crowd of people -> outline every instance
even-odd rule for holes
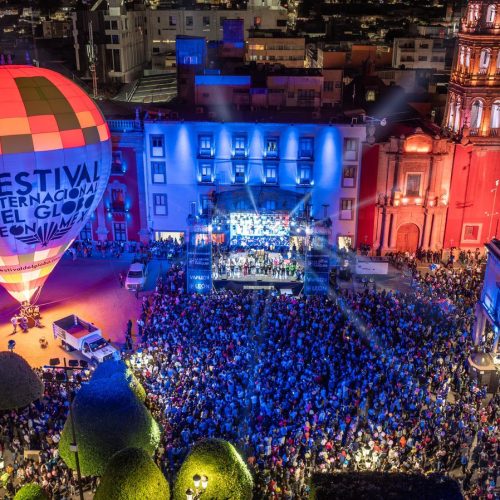
[[[0,492],[3,488],[3,498],[12,499],[17,489],[24,484],[34,482],[42,486],[51,499],[62,500],[76,497],[77,489],[77,476],[69,469],[59,457],[58,450],[58,445],[67,414],[68,395],[64,384],[60,382],[46,382],[44,396],[23,410],[0,413],[0,463],[5,466],[4,471],[0,471]],[[86,489],[95,489],[95,478],[86,478],[83,483]],[[37,370],[41,377],[43,370]]]
[[[244,278],[266,277],[278,280],[299,280],[303,279],[304,269],[303,262],[292,256],[291,250],[284,256],[280,253],[261,250],[253,250],[255,251],[241,252],[220,251],[214,254],[212,265],[212,274],[214,279],[225,278],[233,279]]]
[[[413,294],[366,290],[356,293],[340,289],[335,299],[280,296],[258,292],[222,292],[206,296],[159,292],[144,306],[143,342],[130,360],[148,392],[151,408],[165,430],[163,448],[157,459],[170,479],[174,476],[191,445],[202,437],[224,437],[235,444],[247,460],[256,478],[256,498],[306,498],[310,473],[317,471],[357,470],[447,472],[462,468],[464,485],[470,498],[494,498],[497,476],[499,396],[488,402],[486,391],[467,376],[465,361],[471,349],[471,327],[481,278],[475,271],[466,269],[442,270],[422,276],[415,273]],[[442,298],[446,297],[453,307],[443,308]],[[475,439],[486,449],[478,454]]]
[[[148,404],[163,429],[163,441],[155,458],[169,479],[173,480],[192,444],[204,437],[228,438],[239,450],[255,476],[255,498],[278,499],[307,499],[310,473],[361,470],[453,473],[459,476],[468,499],[494,499],[498,493],[500,397],[492,397],[466,373],[466,359],[472,349],[471,330],[482,276],[472,268],[443,268],[422,275],[413,269],[411,294],[366,289],[358,292],[338,289],[332,298],[283,296],[265,292],[224,290],[207,295],[185,294],[185,271],[179,266],[173,266],[151,296],[144,298],[136,333],[140,336],[126,355],[148,394]],[[17,464],[9,475],[10,487],[35,479],[57,498],[64,498],[58,491],[75,486],[71,474],[58,460],[56,446],[67,408],[64,388],[49,385],[44,399],[23,412],[9,412],[0,417],[0,445],[16,454]],[[23,448],[42,449],[42,462],[34,464],[22,459]]]

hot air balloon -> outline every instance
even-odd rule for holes
[[[111,168],[111,143],[109,129],[101,113],[92,100],[74,83],[56,72],[31,66],[9,65],[0,67],[0,283],[19,302],[30,301],[35,293],[39,292],[46,279],[87,221],[99,202],[107,184]]]

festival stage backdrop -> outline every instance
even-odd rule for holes
[[[260,247],[265,243],[275,246],[286,246],[290,238],[290,222],[288,214],[271,214],[248,212],[234,212],[230,214],[230,243],[237,246]]]
[[[0,282],[9,293],[19,301],[29,300],[42,286],[48,276],[95,209],[107,184],[111,167],[111,145],[109,129],[100,111],[91,99],[74,83],[56,72],[36,67],[9,65],[0,67]]]

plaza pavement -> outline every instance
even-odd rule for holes
[[[40,307],[43,328],[32,328],[25,334],[18,329],[18,333],[14,335],[10,319],[18,309],[18,303],[0,286],[0,350],[6,350],[8,341],[12,339],[16,341],[15,352],[24,357],[32,366],[36,367],[48,364],[50,358],[80,359],[75,351],[68,353],[60,347],[60,341],[54,339],[52,329],[53,321],[72,314],[76,314],[84,319],[93,323],[102,330],[104,338],[111,340],[114,345],[119,348],[123,346],[127,321],[132,318],[134,333],[136,329],[136,320],[141,311],[142,294],[153,290],[161,264],[157,260],[150,263],[146,289],[137,300],[134,293],[120,287],[119,278],[120,271],[125,274],[132,260],[132,254],[124,254],[119,259],[111,258],[77,258],[74,262],[71,256],[64,256],[48,279],[37,302]],[[43,336],[48,342],[48,347],[44,349],[40,347],[40,340]]]

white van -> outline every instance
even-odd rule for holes
[[[128,290],[142,290],[145,286],[147,275],[147,268],[144,264],[140,263],[133,263],[130,267],[125,280],[125,288]]]

